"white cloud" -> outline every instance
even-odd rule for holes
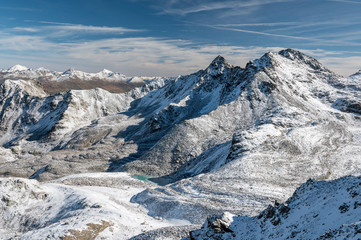
[[[202,0],[200,1],[169,1],[165,2],[161,1],[160,5],[162,9],[162,13],[167,14],[182,15],[186,15],[190,14],[210,11],[221,10],[228,10],[232,12],[236,9],[238,10],[238,14],[250,13],[250,8],[258,7],[264,5],[276,3],[281,2],[288,2],[293,0],[264,0],[230,1],[210,1]],[[226,14],[223,11],[222,15]],[[242,9],[245,11],[240,11]]]
[[[132,32],[141,31],[143,30],[127,29],[129,28],[119,27],[98,26],[85,25],[77,24],[58,24],[56,25],[43,27],[44,29],[49,30],[58,31],[62,31],[70,34],[76,32],[86,34],[84,33],[91,34],[123,34],[128,32]]]
[[[291,26],[298,25],[298,23],[296,22],[272,22],[266,23],[268,22],[265,22],[261,23],[251,23],[233,24],[223,24],[215,25],[213,26],[220,27],[252,27],[257,26],[255,27],[262,26],[268,27],[281,26]]]
[[[36,33],[34,32],[39,32],[39,29],[35,28],[25,27],[16,27],[14,28],[13,29],[13,30],[18,31],[31,32]]]
[[[361,4],[361,1],[349,0],[331,0],[329,1],[336,2],[348,3],[357,4]]]
[[[327,57],[319,58],[318,60],[330,69],[335,72],[339,74],[344,76],[348,76],[355,73],[359,70],[361,70],[361,56],[351,56],[349,57]]]
[[[19,11],[38,11],[40,10],[33,8],[35,9],[31,8],[27,8],[17,7],[12,7],[0,6],[0,9],[6,10]]]
[[[42,21],[38,23],[47,24],[33,27],[16,27],[10,30],[21,32],[25,32],[38,33],[43,36],[58,37],[62,37],[71,35],[75,34],[82,35],[90,35],[88,34],[95,35],[106,34],[119,35],[131,32],[140,32],[145,30],[137,29],[132,29],[121,27],[97,26],[77,24],[62,23],[56,22],[48,22]]]
[[[8,51],[11,50],[20,52],[23,51],[47,51],[51,49],[58,48],[57,45],[39,36],[17,35],[12,35],[1,33],[0,34],[0,49]]]
[[[21,64],[32,68],[43,67],[60,71],[73,67],[90,72],[97,72],[104,68],[111,69],[130,76],[135,75],[162,76],[175,76],[181,74],[188,74],[203,69],[218,55],[223,55],[231,64],[243,67],[248,61],[261,56],[266,52],[271,51],[279,51],[282,47],[246,47],[222,45],[204,45],[182,40],[172,40],[156,38],[116,38],[84,41],[84,42],[57,43],[40,36],[13,35],[0,32],[0,53],[3,57],[0,60],[0,67],[11,67],[7,64]],[[358,70],[361,57],[347,57],[343,58],[346,52],[331,51],[331,52],[320,49],[314,50],[302,50],[301,50],[319,59],[326,64],[326,66],[342,74],[348,75]]]
[[[261,35],[275,37],[287,38],[294,39],[303,40],[320,41],[320,39],[318,39],[307,37],[296,36],[280,34],[270,33],[258,31],[248,30],[236,28],[222,27],[218,27],[210,26],[208,27],[224,30],[247,33]]]

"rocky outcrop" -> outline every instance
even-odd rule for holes
[[[203,225],[201,229],[190,232],[190,238],[195,240],[208,239],[243,239],[247,240],[256,239],[357,239],[361,237],[361,232],[359,218],[361,211],[361,194],[360,189],[361,181],[361,177],[346,177],[332,181],[318,181],[310,180],[297,189],[291,198],[290,198],[283,204],[275,203],[267,208],[256,217],[237,216],[227,213],[217,216],[209,217]]]

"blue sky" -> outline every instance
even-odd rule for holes
[[[128,75],[169,76],[191,73],[207,66],[213,58],[220,54],[224,56],[231,64],[243,67],[250,60],[258,57],[269,51],[277,51],[284,48],[295,48],[318,59],[333,71],[343,75],[349,75],[361,69],[361,0],[238,0],[120,0],[64,0],[60,1],[40,0],[2,0],[0,8],[0,68],[7,68],[18,63],[33,68],[43,67],[59,71],[63,71],[71,67],[88,72],[97,72],[105,68]]]

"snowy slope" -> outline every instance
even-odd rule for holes
[[[295,191],[292,197],[287,200],[284,204],[277,203],[271,207],[271,205],[255,217],[237,216],[227,213],[217,216],[213,216],[207,219],[202,228],[191,233],[192,239],[198,240],[203,239],[242,239],[246,240],[257,239],[361,239],[361,177],[345,177],[330,182],[309,180]]]
[[[97,174],[75,175],[60,179],[54,182],[41,184],[35,180],[20,179],[14,178],[0,179],[0,219],[0,235],[1,239],[56,239],[87,239],[127,239],[133,236],[153,229],[187,223],[183,221],[158,219],[149,217],[145,209],[138,205],[128,202],[131,196],[144,189],[154,185],[130,177],[128,174],[118,173],[116,174]],[[80,184],[83,186],[75,186]]]

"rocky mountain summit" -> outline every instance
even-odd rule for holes
[[[38,80],[8,79],[0,86],[0,175],[36,179],[45,183],[30,181],[28,189],[40,188],[44,185],[59,188],[65,183],[73,192],[91,185],[86,192],[79,193],[79,198],[92,199],[93,194],[102,194],[116,188],[116,195],[109,194],[108,198],[119,198],[127,189],[119,190],[118,181],[135,185],[128,175],[147,181],[122,200],[126,204],[143,208],[131,214],[143,217],[153,224],[151,236],[159,236],[156,229],[163,226],[162,231],[176,232],[180,225],[198,225],[214,214],[219,215],[226,211],[234,215],[255,216],[275,201],[284,203],[299,186],[311,178],[317,181],[330,181],[348,175],[360,176],[361,156],[361,80],[356,74],[346,78],[337,75],[313,58],[291,48],[275,53],[267,53],[260,58],[250,62],[243,68],[231,65],[220,55],[205,69],[190,75],[173,78],[154,78],[142,86],[125,93],[111,93],[103,89],[75,90],[50,94]],[[60,227],[68,219],[65,214],[62,218],[51,218],[46,223],[36,218],[31,228],[16,228],[17,236],[31,236],[25,234],[52,234],[57,237],[65,236],[68,232],[88,229],[88,224],[95,224],[98,229],[108,229],[105,235],[114,239],[117,231],[125,231],[126,225],[116,225],[116,220],[126,224],[126,219],[108,218],[104,215],[96,219],[92,217],[82,225],[77,225],[74,220],[64,228]],[[57,205],[57,211],[76,211],[75,216],[87,218],[88,209],[63,205]],[[23,211],[31,202],[25,202],[13,206],[11,212],[21,219],[26,218]],[[200,239],[214,230],[194,231]],[[112,172],[123,172],[111,181],[106,176]],[[133,227],[127,236],[139,234],[139,228]],[[50,210],[41,208],[44,214],[58,214]],[[12,71],[28,71],[18,67]],[[3,225],[4,232],[9,232],[8,226]],[[110,225],[114,226],[113,233],[109,233]],[[9,188],[4,188],[4,194],[8,194]],[[227,233],[218,239],[227,239]],[[99,186],[110,189],[100,191]],[[93,172],[103,172],[100,176]],[[9,207],[4,207],[8,215]]]

